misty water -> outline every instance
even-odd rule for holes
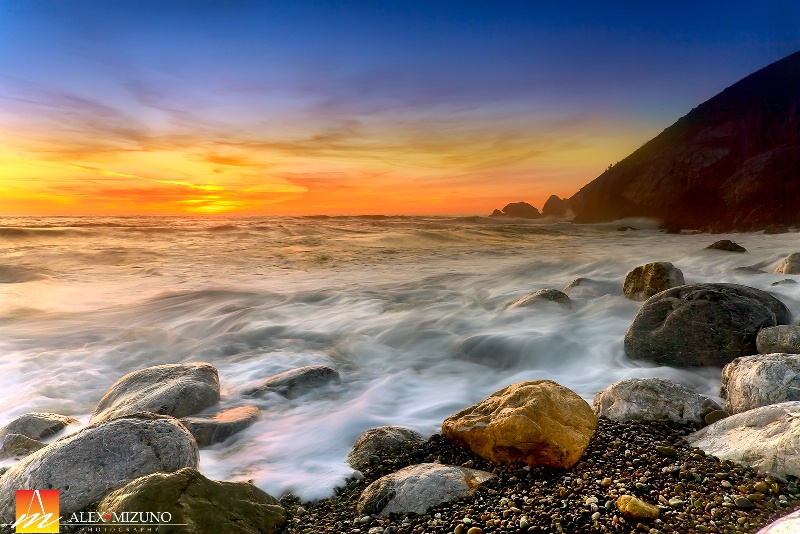
[[[660,233],[653,222],[640,220],[601,225],[576,225],[548,220],[527,222],[483,218],[374,217],[192,218],[0,218],[0,426],[26,411],[50,411],[75,416],[85,424],[102,394],[123,374],[156,364],[207,361],[219,368],[223,408],[253,403],[263,410],[261,419],[247,430],[201,452],[201,472],[214,479],[249,480],[275,496],[291,491],[304,499],[325,498],[352,473],[345,456],[360,432],[379,425],[401,425],[429,435],[438,431],[444,418],[509,384],[529,379],[551,379],[573,389],[590,403],[595,393],[613,382],[630,377],[667,377],[710,395],[718,394],[719,369],[675,369],[627,360],[621,341],[640,304],[623,297],[621,287],[626,271],[650,261],[670,261],[684,271],[686,282],[731,282],[769,290],[796,314],[800,313],[800,284],[770,285],[789,276],[770,273],[784,256],[799,249],[796,234],[670,235]],[[255,400],[240,393],[268,376],[308,364],[327,364],[340,372],[343,381],[290,401],[275,394]],[[579,277],[590,279],[568,291],[574,304],[570,310],[553,303],[507,310],[508,304],[537,288],[563,288]],[[745,255],[703,249],[709,243],[728,237],[749,249]],[[617,232],[622,223],[642,230]],[[751,265],[766,272],[736,269]]]

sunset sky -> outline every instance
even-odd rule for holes
[[[0,215],[151,214],[485,214],[512,201],[525,200],[540,208],[549,195],[569,196],[694,107],[746,75],[800,49],[800,10],[796,1],[725,2],[569,2],[567,8],[556,2],[437,0],[413,1],[83,1],[0,0]]]

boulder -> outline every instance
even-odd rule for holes
[[[132,372],[119,379],[105,394],[98,404],[89,422],[94,423],[134,413],[145,411],[179,418],[193,414],[218,403],[220,399],[220,390],[217,370],[213,365],[206,363],[188,363],[160,365]]]
[[[172,473],[154,473],[134,480],[104,497],[96,509],[101,515],[130,512],[155,511],[171,514],[171,525],[158,526],[158,534],[195,534],[218,533],[275,534],[281,530],[286,521],[286,512],[275,498],[249,483],[239,482],[224,482],[209,480],[193,468],[184,468]]]
[[[774,286],[790,284],[796,284],[797,282],[796,280],[792,279],[782,279],[782,280],[774,282],[769,285]]]
[[[779,326],[763,328],[759,332],[756,339],[757,350],[761,354],[783,353],[800,354],[800,326],[788,325],[779,325]]]
[[[654,262],[636,267],[627,273],[623,283],[623,292],[625,296],[633,300],[643,301],[662,291],[685,284],[683,272],[668,262]]]
[[[643,303],[624,337],[624,348],[628,358],[649,360],[663,365],[680,366],[722,366],[738,357],[756,353],[756,335],[762,328],[790,323],[791,314],[784,304],[764,291],[736,284],[692,284],[673,288],[655,295]]]
[[[800,532],[800,509],[794,512],[780,518],[760,529],[756,534],[795,534]]]
[[[306,366],[290,370],[270,377],[264,380],[257,387],[246,390],[243,395],[258,397],[270,393],[276,393],[290,399],[298,398],[314,389],[331,384],[340,384],[340,377],[337,371],[327,366],[317,365],[313,366]]]
[[[420,446],[424,442],[424,438],[418,433],[410,429],[392,426],[384,426],[367,430],[359,436],[348,456],[348,464],[355,469],[363,471],[372,464],[381,462],[388,458],[391,458],[403,450]]]
[[[789,401],[800,401],[800,354],[790,354],[776,353],[742,357],[735,359],[724,367],[722,372],[721,395],[725,400],[725,410],[732,414],[743,412],[757,407]]]
[[[660,378],[633,378],[616,382],[594,396],[593,408],[596,415],[619,421],[669,421],[702,425],[705,417],[708,413],[721,409],[717,402],[706,396],[699,394],[676,382]]]
[[[69,425],[78,425],[79,421],[71,417],[50,413],[45,413],[33,412],[24,414],[16,418],[6,425],[0,431],[0,437],[6,436],[12,434],[19,434],[35,440],[40,440],[44,438],[55,434],[59,432]]]
[[[686,439],[689,444],[721,459],[728,459],[751,467],[761,473],[775,473],[786,475],[800,476],[800,400],[760,407],[730,416],[689,435]]]
[[[800,252],[796,252],[791,254],[783,260],[776,268],[774,272],[782,274],[800,274]]]
[[[562,218],[566,216],[569,210],[569,205],[567,201],[558,197],[557,195],[551,195],[546,201],[542,209],[542,216],[549,216]]]
[[[708,249],[732,252],[742,253],[747,252],[745,248],[730,240],[719,240],[710,245],[704,248]]]
[[[524,202],[518,202],[516,203],[510,203],[505,206],[502,211],[505,216],[527,219],[537,219],[542,216],[537,209],[528,203]]]
[[[177,419],[145,412],[90,426],[76,433],[54,442],[22,459],[0,478],[0,522],[13,522],[15,509],[14,494],[17,489],[60,489],[60,511],[64,516],[80,510],[134,479],[155,472],[170,472],[186,467],[197,467],[199,459],[198,448],[192,436]]]
[[[256,422],[260,416],[260,409],[254,406],[242,406],[225,410],[212,415],[205,415],[182,418],[181,421],[194,437],[199,447],[205,447],[223,441],[229,437],[247,428]]]
[[[37,440],[32,439],[20,434],[8,434],[0,438],[0,458],[4,458],[15,457],[20,458],[28,455],[46,446],[46,444]]]
[[[617,228],[617,231],[624,232],[631,230],[629,231],[639,231],[639,228],[634,227],[632,226],[626,225]]]
[[[470,495],[483,483],[495,477],[492,473],[467,468],[430,463],[410,466],[379,479],[368,486],[362,493],[357,504],[357,513],[362,514],[372,514],[384,516],[390,513],[410,513],[423,514],[434,506]]]
[[[489,461],[509,464],[523,462],[531,466],[572,467],[584,452],[598,425],[597,419],[589,405],[579,396],[569,389],[549,380],[535,380],[510,385],[492,394],[488,398],[449,417],[442,424],[442,433],[454,443],[467,447]]]
[[[502,217],[504,216],[503,212],[498,209],[494,209],[492,213],[488,216],[491,217]]]
[[[540,289],[522,297],[509,305],[508,309],[532,306],[549,302],[554,302],[568,307],[571,305],[571,301],[568,295],[561,291],[554,289]]]

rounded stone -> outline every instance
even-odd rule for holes
[[[496,392],[483,401],[447,418],[442,425],[442,434],[458,445],[466,446],[476,453],[489,461],[510,464],[522,461],[530,466],[537,465],[570,468],[577,462],[586,448],[598,425],[596,417],[591,408],[581,397],[567,388],[549,380],[535,380],[511,385]]]
[[[692,284],[669,289],[650,298],[641,307],[624,337],[624,351],[632,359],[650,360],[663,365],[680,366],[722,366],[737,357],[754,354],[756,350],[756,335],[762,328],[791,323],[791,314],[784,304],[770,294],[760,290],[735,284]]]
[[[636,267],[627,273],[623,285],[623,292],[626,297],[635,300],[643,301],[662,291],[685,284],[683,272],[668,262],[655,262]]]
[[[217,370],[211,363],[199,363],[173,364],[155,366],[132,372],[122,377],[110,388],[99,402],[89,422],[95,423],[139,412],[151,412],[156,414],[180,417],[191,415],[218,403],[220,399],[220,390]]]
[[[348,462],[353,469],[364,470],[372,464],[393,456],[407,448],[421,445],[424,441],[422,435],[410,429],[392,426],[384,426],[367,430],[357,439],[348,456]]]

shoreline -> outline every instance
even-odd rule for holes
[[[753,533],[777,518],[800,508],[800,490],[795,477],[757,474],[750,468],[728,461],[721,461],[689,446],[682,438],[698,427],[665,422],[621,423],[602,417],[596,433],[579,462],[569,470],[492,464],[465,448],[453,444],[439,434],[435,434],[422,445],[381,461],[363,472],[363,478],[352,478],[329,499],[304,503],[290,495],[282,496],[281,502],[288,512],[286,534],[358,533],[371,534],[462,534],[484,532],[515,534],[519,532],[560,533],[606,532],[631,533]],[[390,514],[386,517],[358,515],[355,506],[362,491],[375,480],[410,464],[435,462],[490,471],[499,478],[484,483],[473,495],[431,508],[425,515]],[[614,503],[620,495],[633,495],[660,508],[660,517],[654,520],[624,518]],[[519,528],[524,515],[526,519],[527,528]]]

